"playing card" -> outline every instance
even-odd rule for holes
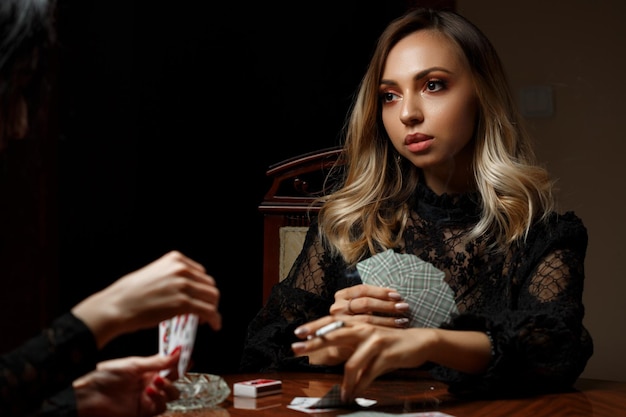
[[[172,320],[165,320],[159,323],[159,353],[162,355],[168,355],[170,351],[169,346],[170,346],[171,332],[171,326]]]
[[[340,384],[335,384],[322,398],[304,397],[295,397],[287,407],[292,409],[309,413],[317,413],[329,411],[338,408],[362,408],[370,407],[376,404],[378,401],[364,398],[357,398],[351,403],[345,403],[341,401],[340,390]]]
[[[163,355],[169,355],[177,348],[181,348],[181,355],[178,364],[178,374],[180,378],[186,373],[194,346],[198,322],[198,316],[191,314],[185,314],[176,316],[170,319],[162,321],[159,325],[159,353]],[[163,370],[160,375],[164,375],[168,372]]]
[[[445,281],[445,273],[414,255],[396,253],[392,250],[387,250],[358,263],[357,268],[363,283],[373,285],[392,288],[401,294],[410,307],[409,311],[410,327],[437,327],[450,318],[457,310],[453,291]]]
[[[342,402],[341,398],[340,385],[335,384],[329,391],[314,404],[309,407],[312,408],[335,408],[343,406],[345,407],[353,405],[346,403]]]
[[[182,349],[178,367],[178,374],[181,376],[185,374],[189,363],[195,342],[198,319],[197,315],[185,315],[183,321],[180,325],[181,329],[179,330],[178,341]]]

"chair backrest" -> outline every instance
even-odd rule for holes
[[[343,164],[340,147],[332,147],[300,155],[270,166],[266,174],[273,181],[259,208],[264,218],[263,287],[263,304],[265,304],[273,286],[285,278],[302,247],[305,235],[311,220],[319,212],[319,207],[312,205],[315,199],[333,186],[332,182],[326,182],[326,178],[332,166]]]

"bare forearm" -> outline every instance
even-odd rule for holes
[[[72,309],[72,313],[81,320],[92,330],[99,348],[103,347],[109,341],[122,334],[158,325],[159,321],[181,314],[197,314],[201,321],[209,323],[214,330],[221,329],[221,317],[218,308],[220,294],[213,277],[207,274],[203,266],[176,251],[172,251],[149,264],[119,279],[109,286],[87,298]]]
[[[433,338],[431,346],[429,358],[431,362],[463,372],[477,374],[485,371],[491,358],[491,343],[487,335],[483,332],[471,331],[461,331],[437,329],[433,329]]]
[[[121,314],[106,296],[100,293],[95,293],[78,304],[72,309],[72,313],[89,327],[93,334],[99,349],[106,345],[110,341],[126,331],[123,325],[124,319]]]

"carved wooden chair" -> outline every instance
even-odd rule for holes
[[[319,210],[318,206],[313,205],[314,199],[321,195],[333,185],[331,181],[325,182],[330,168],[337,164],[342,165],[341,147],[332,147],[300,155],[270,166],[266,174],[273,181],[259,208],[264,218],[263,289],[263,304],[265,304],[273,286],[285,278],[302,247],[309,224]]]

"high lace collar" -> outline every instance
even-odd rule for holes
[[[476,223],[480,217],[481,207],[481,200],[479,192],[471,192],[459,194],[445,194],[438,195],[423,182],[419,182],[414,196],[415,200],[413,205],[419,216],[427,220],[431,221],[462,224]]]

